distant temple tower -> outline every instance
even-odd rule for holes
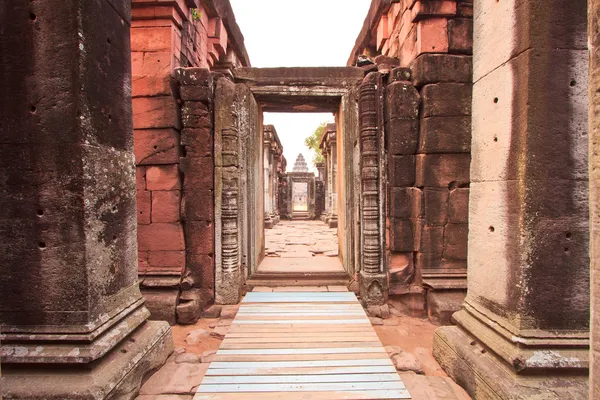
[[[305,160],[302,154],[300,153],[297,158],[294,165],[293,170],[293,172],[309,172],[306,161]]]

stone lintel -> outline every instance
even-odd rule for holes
[[[173,340],[167,322],[149,321],[140,326],[128,339],[123,341],[92,368],[70,369],[67,374],[63,369],[45,365],[34,368],[23,369],[2,363],[2,385],[0,389],[0,398],[61,400],[68,399],[82,399],[99,400],[110,399],[129,400],[135,398],[145,375],[161,366],[173,350]]]
[[[516,399],[523,400],[535,398],[569,400],[583,399],[588,398],[588,375],[587,370],[573,371],[569,374],[555,369],[546,370],[541,374],[529,375],[515,374],[513,369],[499,358],[495,353],[488,351],[478,341],[479,337],[472,336],[458,326],[446,326],[437,329],[434,336],[433,355],[448,375],[461,384],[474,398],[490,400]],[[537,359],[542,360],[551,360],[554,356],[552,350],[542,349],[537,350]],[[560,363],[562,359],[556,359],[556,364]]]
[[[265,86],[249,87],[261,105],[264,112],[338,112],[340,103],[342,97],[348,90],[341,88],[318,86],[296,86],[292,87],[279,85],[280,86]]]
[[[239,68],[234,71],[234,78],[239,82],[247,84],[249,86],[268,86],[279,85],[292,87],[293,86],[315,86],[338,87],[346,87],[360,83],[364,77],[364,72],[361,68],[351,67],[282,67],[280,68]]]

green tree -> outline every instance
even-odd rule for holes
[[[322,122],[315,130],[312,134],[305,139],[305,145],[313,152],[314,152],[312,160],[313,164],[316,165],[316,163],[325,162],[324,158],[319,147],[321,140],[323,134],[327,125],[327,122]]]

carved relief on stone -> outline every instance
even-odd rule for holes
[[[372,274],[381,273],[381,255],[379,207],[380,196],[378,132],[379,132],[377,113],[378,102],[377,95],[377,81],[369,82],[367,77],[360,88],[359,108],[360,128],[361,172],[361,217],[363,225],[363,241],[362,264],[363,271]]]
[[[225,273],[236,273],[239,269],[238,219],[239,173],[239,162],[238,158],[239,154],[238,150],[239,134],[236,128],[232,127],[227,127],[222,130],[222,148],[223,164],[224,168],[222,182],[222,202],[221,207],[222,231],[221,235],[222,239],[222,271]]]
[[[361,214],[361,269],[359,277],[361,297],[365,303],[370,305],[383,304],[387,301],[389,283],[384,264],[383,253],[384,243],[382,222],[384,217],[382,204],[384,200],[381,190],[381,183],[383,139],[383,96],[382,79],[379,73],[375,72],[367,75],[360,87],[359,96],[360,157],[361,202],[360,206]]]

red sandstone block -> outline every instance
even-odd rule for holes
[[[148,262],[151,267],[175,267],[183,269],[185,266],[185,251],[148,251]]]
[[[143,73],[143,65],[144,53],[142,52],[136,52],[132,51],[131,53],[131,57],[132,75],[142,75]]]
[[[199,158],[187,157],[182,157],[180,167],[185,176],[185,182],[186,188],[190,188],[190,190],[213,189],[214,185],[214,163],[212,157],[203,157]]]
[[[173,32],[171,27],[149,27],[145,28],[133,28],[130,30],[131,34],[131,51],[171,51],[172,41],[172,36]]]
[[[470,153],[471,147],[471,117],[467,116],[461,116],[459,117],[431,117],[421,119],[420,124],[419,146],[418,153]]]
[[[457,16],[465,17],[469,17],[472,18],[473,16],[473,2],[468,0],[458,0],[457,5]]]
[[[193,287],[199,287],[206,289],[213,290],[215,287],[215,272],[214,259],[212,255],[198,254],[190,252],[186,252],[186,272],[192,276],[195,282]]]
[[[206,68],[199,68],[182,68],[175,71],[176,78],[182,86],[190,85],[192,86],[197,85],[201,85],[212,86],[213,79],[212,74],[210,70]]]
[[[146,97],[167,95],[171,95],[172,91],[171,90],[170,78],[168,75],[160,76],[148,76],[132,75],[132,97]]]
[[[421,187],[460,187],[469,184],[470,164],[470,154],[465,153],[463,154],[421,154],[416,156],[416,186]]]
[[[386,123],[386,137],[388,153],[390,155],[411,155],[416,154],[419,134],[419,123],[418,119],[393,119]]]
[[[137,165],[175,164],[179,162],[180,155],[179,134],[175,129],[157,129],[155,130],[134,130],[134,153]]]
[[[427,269],[437,269],[442,268],[443,265],[442,254],[430,253],[418,252],[416,255],[416,267],[418,270]]]
[[[182,209],[184,210],[185,219],[188,221],[213,221],[214,209],[214,200],[213,196],[214,192],[211,190],[193,190],[186,193],[183,197]]]
[[[181,134],[181,144],[185,146],[186,152],[186,156],[193,158],[202,157],[212,157],[213,153],[213,131],[209,128],[184,128]]]
[[[138,190],[136,195],[137,209],[137,224],[151,224],[151,192],[143,190]]]
[[[422,106],[421,117],[444,116],[471,116],[472,84],[454,83],[441,83],[436,84],[425,85],[421,90]]]
[[[387,15],[383,15],[379,21],[377,28],[377,38],[376,36],[377,49],[382,49],[382,48],[388,39],[389,37],[389,28],[388,19]]]
[[[419,252],[437,256],[441,258],[444,248],[444,226],[428,226],[421,221],[418,230],[419,243],[418,248]]]
[[[138,275],[145,275],[148,269],[148,257],[147,252],[138,252]]]
[[[169,52],[145,52],[144,55],[142,68],[141,75],[146,76],[165,76],[169,75],[172,71],[173,67],[172,63],[173,55]]]
[[[132,102],[133,108],[133,121],[135,129],[164,128],[175,128],[179,129],[180,125],[178,107],[175,99],[171,96],[160,96],[156,97],[143,97],[133,98]]]
[[[418,117],[420,98],[418,91],[414,88],[412,84],[408,82],[397,81],[387,86],[386,94],[385,117],[386,122],[393,119],[412,119]]]
[[[410,251],[416,251],[414,236],[414,226],[413,221],[406,219],[397,219],[395,218],[390,220],[390,250],[395,252]]]
[[[454,53],[472,54],[473,50],[473,20],[470,18],[456,18],[448,21],[448,36],[449,52]]]
[[[180,95],[182,100],[187,101],[200,101],[206,104],[212,103],[214,95],[211,88],[206,85],[184,85],[180,87]]]
[[[136,166],[136,187],[138,191],[143,190],[141,191],[146,190],[146,167],[144,167]]]
[[[208,128],[212,126],[211,117],[207,107],[204,103],[200,102],[186,101],[181,109],[182,121],[184,128]]]
[[[180,251],[185,250],[183,227],[178,223],[154,223],[149,225],[142,225],[138,226],[138,247],[140,251]]]
[[[423,215],[425,224],[431,226],[444,226],[447,222],[448,217],[447,212],[448,205],[449,191],[447,188],[423,188]]]
[[[177,165],[167,165],[163,166],[151,166],[147,167],[146,177],[148,190],[158,191],[165,190],[163,191],[177,190],[181,189],[179,173]]]
[[[411,66],[414,86],[419,88],[426,84],[447,82],[464,83],[472,83],[472,57],[465,55],[437,54],[422,54],[414,60]]]
[[[409,187],[415,184],[415,155],[405,155],[403,156],[392,156],[389,163],[389,167],[388,178],[389,182],[392,187]]]
[[[422,214],[422,192],[420,189],[412,187],[405,188],[391,188],[390,199],[389,216],[393,218],[404,218],[402,219],[419,218]]]
[[[444,258],[449,259],[455,259],[466,260],[467,258],[468,224],[449,224],[445,227],[444,234]]]
[[[176,190],[171,191],[156,191],[152,192],[152,223],[163,222],[175,222],[180,220],[180,191]]]
[[[448,217],[449,222],[456,223],[468,223],[469,203],[469,188],[456,188],[450,192],[449,198]]]
[[[417,31],[416,35],[417,39],[416,44],[416,56],[423,53],[447,53],[449,48],[448,37],[447,18],[432,18],[417,22]]]
[[[438,17],[451,17],[456,15],[457,9],[456,0],[417,0],[412,9],[412,18],[414,22],[425,18]]]
[[[197,221],[186,222],[186,247],[188,252],[195,254],[214,255],[214,226],[211,222]]]

